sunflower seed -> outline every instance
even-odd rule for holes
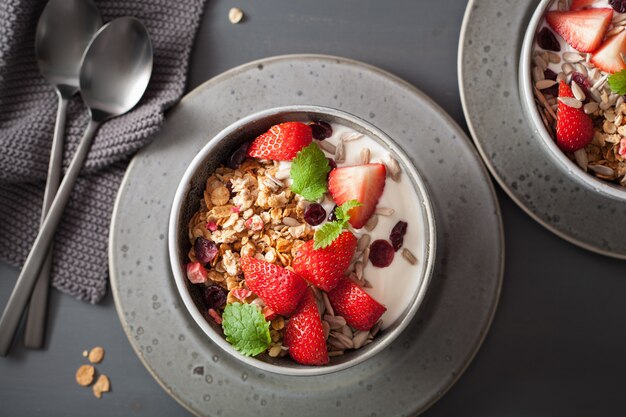
[[[329,357],[333,357],[340,356],[344,354],[344,350],[332,350],[334,351],[329,351],[328,354]]]
[[[540,56],[538,55],[533,58],[534,60],[535,65],[541,69],[543,71],[545,71],[548,67],[548,63]]]
[[[614,170],[611,168],[603,165],[599,165],[595,164],[593,165],[588,165],[589,169],[590,169],[596,173],[602,175],[606,177],[613,177],[615,174]]]
[[[559,72],[559,74],[557,74],[556,82],[565,81],[567,79],[567,75],[563,72]]]
[[[373,214],[364,226],[367,231],[373,231],[376,226],[378,222],[378,218],[376,214]]]
[[[359,261],[355,263],[355,272],[358,279],[361,280],[363,276],[363,263]]]
[[[395,210],[391,208],[387,207],[377,207],[375,211],[375,215],[376,214],[384,216],[390,216],[394,214]]]
[[[585,113],[587,114],[591,114],[595,113],[598,109],[599,107],[597,103],[592,101],[585,104],[583,108]]]
[[[556,81],[547,79],[543,79],[545,80],[537,81],[535,84],[536,88],[540,89],[538,90],[543,90],[551,87],[555,85],[556,83]]]
[[[325,140],[323,141],[318,141],[317,143],[318,145],[322,150],[327,152],[333,155],[335,155],[336,151],[336,146]]]
[[[364,267],[367,266],[367,263],[369,259],[370,250],[368,246],[363,252],[362,259],[362,260]]]
[[[583,105],[581,101],[571,97],[559,97],[558,100],[569,107],[577,109],[582,108],[582,104]]]
[[[584,148],[576,151],[574,153],[575,158],[577,163],[582,169],[586,171],[587,170],[588,162],[588,158],[586,150]]]
[[[351,329],[348,325],[346,325],[341,328],[341,333],[347,337],[352,338],[353,334],[352,330]]]
[[[410,264],[414,265],[417,263],[417,259],[416,258],[410,250],[406,248],[403,248],[402,253],[403,258],[407,260]]]
[[[335,152],[334,156],[336,163],[340,163],[345,161],[345,146],[344,141],[340,139]]]
[[[553,52],[548,52],[547,54],[549,62],[551,63],[558,64],[561,62],[561,59],[559,55]]]
[[[341,139],[345,142],[347,142],[357,140],[362,138],[365,136],[361,133],[357,132],[347,132],[343,134],[342,133]]]
[[[294,227],[300,226],[300,222],[296,219],[292,217],[284,217],[282,220],[282,222],[285,226]]]
[[[357,245],[357,251],[364,251],[369,245],[371,241],[371,236],[368,234],[363,234],[359,239]]]
[[[574,63],[582,61],[584,58],[581,54],[574,52],[567,52],[563,53],[563,58],[566,62],[570,63]]]
[[[382,326],[382,320],[379,320],[378,322],[374,324],[374,325],[370,330],[370,334],[372,337],[372,338],[376,336],[380,330]]]
[[[581,102],[585,100],[585,94],[579,85],[574,81],[572,81],[571,88],[575,98]]]
[[[533,79],[535,82],[546,79],[545,78],[545,75],[541,68],[534,66],[532,72]]]
[[[561,69],[562,67],[562,71],[567,75],[568,75],[574,71],[574,68],[572,64],[570,63],[563,63]]]
[[[401,173],[401,169],[396,159],[395,159],[390,155],[388,155],[388,156],[385,162],[384,162],[386,166],[387,170],[387,172],[394,181],[399,181]]]
[[[358,349],[363,346],[363,345],[366,341],[369,335],[369,331],[360,331],[356,332],[353,338],[354,349]]]
[[[371,152],[369,148],[362,148],[360,154],[361,163],[364,164],[369,164],[370,162],[370,160]]]
[[[326,292],[322,292],[322,297],[325,308],[328,315],[333,316],[335,315],[333,307],[331,305]]]
[[[342,342],[336,338],[332,336],[332,332],[331,334],[327,340],[327,344],[329,345],[333,348],[341,351],[347,348],[347,346]]]
[[[354,346],[351,336],[349,337],[342,333],[337,332],[335,331],[331,331],[330,333],[329,342],[330,342],[334,339],[338,341],[340,345],[339,347],[347,348],[348,349],[352,349]]]
[[[592,85],[591,89],[599,90],[604,84],[607,80],[608,78],[608,74],[604,74],[595,84]]]
[[[324,315],[323,319],[329,324],[331,330],[336,330],[340,329],[347,324],[344,318],[340,316],[338,316]]]

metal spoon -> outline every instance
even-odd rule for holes
[[[90,41],[102,25],[102,19],[96,5],[90,0],[50,0],[43,10],[38,23],[35,42],[35,51],[40,72],[55,89],[59,100],[58,109],[52,145],[42,211],[42,223],[58,188],[61,178],[63,146],[67,105],[69,100],[79,90],[79,75],[81,59]],[[47,257],[42,267],[30,300],[24,336],[24,345],[29,348],[42,348],[44,340],[50,271],[52,260],[52,249],[48,248]]]
[[[153,50],[147,30],[139,20],[128,17],[113,20],[100,29],[86,50],[81,64],[80,77],[80,86],[82,98],[90,109],[91,119],[50,208],[22,270],[0,320],[0,356],[6,356],[14,335],[40,269],[45,259],[47,250],[81,168],[87,155],[96,132],[101,123],[108,119],[125,113],[135,106],[143,94],[149,82],[153,61]]]

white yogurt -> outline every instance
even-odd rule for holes
[[[397,182],[390,177],[386,178],[384,191],[376,207],[392,207],[395,212],[390,216],[378,215],[378,224],[371,233],[364,228],[351,230],[357,238],[365,234],[370,234],[372,242],[378,239],[388,240],[392,229],[399,220],[406,221],[408,225],[403,245],[396,253],[390,266],[383,268],[374,267],[369,260],[365,266],[363,275],[371,284],[373,288],[365,288],[366,292],[387,308],[382,317],[384,327],[390,325],[402,315],[421,283],[424,259],[420,256],[425,253],[425,231],[422,226],[425,222],[425,214],[412,183],[404,171]],[[361,164],[360,152],[364,148],[370,148],[370,163],[384,163],[390,152],[373,139],[367,136],[356,140],[345,142],[345,161],[337,165],[341,167]],[[338,144],[341,136],[355,130],[339,124],[332,124],[333,134],[326,141],[334,145]],[[412,265],[400,254],[403,248],[407,248],[414,254],[418,261],[416,265]],[[328,194],[322,204],[328,214],[335,204]],[[291,162],[281,162],[280,170],[288,170]],[[328,157],[334,158],[334,155],[325,152]]]

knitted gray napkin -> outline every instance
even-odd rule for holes
[[[105,295],[108,272],[107,246],[110,221],[115,197],[126,167],[132,155],[149,142],[164,120],[164,112],[178,101],[184,90],[189,55],[204,6],[204,0],[95,0],[105,23],[118,17],[131,16],[138,18],[146,25],[154,46],[154,64],[152,77],[145,95],[137,106],[127,114],[104,123],[99,130],[56,233],[53,252],[52,283],[55,287],[80,299],[95,303]],[[36,235],[39,226],[43,194],[57,107],[57,98],[53,89],[39,73],[34,54],[34,38],[38,19],[46,2],[42,0],[1,0],[0,5],[0,259],[18,267],[23,264]],[[64,151],[64,170],[66,170],[88,122],[88,111],[76,95],[69,104]]]

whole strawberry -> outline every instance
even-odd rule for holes
[[[344,317],[348,325],[358,330],[369,330],[380,318],[387,309],[375,300],[360,287],[349,278],[344,278],[334,289],[328,293],[329,300],[336,314]]]
[[[247,153],[249,157],[282,161],[289,161],[293,159],[300,150],[308,145],[312,142],[312,131],[310,126],[300,122],[288,122],[272,126],[267,132],[257,137],[249,146]]]
[[[296,256],[293,260],[292,265],[296,273],[317,287],[325,291],[329,291],[333,289],[342,278],[345,270],[348,268],[357,246],[357,239],[350,231],[344,231],[327,247],[318,249],[314,249],[314,241],[310,240],[300,247]]]
[[[557,111],[557,125],[556,132],[557,144],[564,152],[574,152],[585,147],[593,138],[593,120],[586,114],[582,108],[577,108],[571,107],[559,100]],[[574,97],[571,88],[562,80],[559,85],[559,97]]]
[[[304,365],[324,365],[328,363],[329,359],[326,347],[326,342],[319,311],[317,307],[316,301],[311,289],[307,289],[296,310],[287,323],[284,336],[284,344],[289,347],[289,355],[297,362]]]
[[[272,311],[272,312],[283,315],[290,315],[296,308],[307,287],[306,282],[296,274],[291,271],[263,260],[248,256],[243,256],[240,260],[240,265],[245,277],[245,282],[248,288],[259,296]]]

